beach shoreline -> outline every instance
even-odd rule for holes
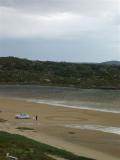
[[[118,160],[120,157],[119,148],[120,150],[120,136],[115,134],[100,132],[101,131],[84,130],[66,127],[64,125],[71,124],[87,124],[85,123],[103,125],[116,127],[120,127],[119,120],[120,114],[109,113],[94,111],[84,110],[72,108],[50,106],[46,104],[39,104],[31,102],[27,102],[19,100],[12,99],[4,97],[5,98],[0,98],[0,118],[7,120],[0,123],[0,130],[12,133],[20,134],[41,142],[46,143],[53,146],[67,150],[79,155],[86,156],[91,158],[95,158],[99,160],[107,160],[105,159],[114,160]],[[38,121],[33,120],[32,118],[29,120],[19,120],[15,119],[15,114],[25,112],[31,115],[31,117],[38,115]],[[18,127],[30,127],[34,129],[33,131],[21,130],[15,129]]]

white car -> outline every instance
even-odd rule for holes
[[[14,117],[17,119],[30,119],[30,115],[25,113],[21,113],[19,114],[18,114]]]

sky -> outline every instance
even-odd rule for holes
[[[0,56],[12,56],[37,60],[63,61],[70,62],[100,62],[114,60],[120,60],[120,0],[0,0]]]

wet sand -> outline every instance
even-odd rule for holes
[[[65,127],[65,125],[78,124],[92,124],[99,125],[116,127],[120,128],[120,114],[101,112],[85,110],[51,106],[42,104],[39,104],[17,100],[6,98],[0,98],[0,111],[0,118],[7,120],[6,122],[0,122],[0,130],[7,131],[13,133],[21,134],[34,139],[41,142],[54,146],[70,151],[76,154],[89,157],[94,158],[98,160],[120,160],[120,135],[102,132],[100,131],[87,130]],[[36,121],[32,119],[26,120],[21,120],[15,119],[16,113],[27,112],[32,117],[38,115],[38,120]],[[33,131],[24,130],[20,130],[16,129],[18,127],[26,127],[33,128]]]

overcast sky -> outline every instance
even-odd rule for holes
[[[34,59],[60,61],[85,62],[99,62],[111,60],[120,60],[120,0],[0,0],[0,56],[14,56],[32,59]]]

